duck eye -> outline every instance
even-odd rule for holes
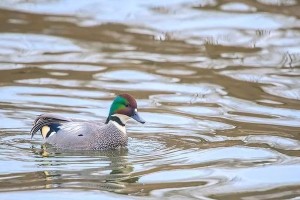
[[[129,104],[126,104],[126,107],[129,107]]]

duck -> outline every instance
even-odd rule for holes
[[[126,147],[128,142],[128,138],[125,126],[128,120],[132,119],[143,124],[146,123],[138,113],[137,108],[137,103],[133,96],[126,93],[125,94],[121,94],[115,97],[111,105],[108,116],[104,124],[96,120],[91,120],[73,119],[50,113],[40,114],[35,120],[32,128],[30,132],[32,139],[39,130],[46,144],[49,144],[55,148],[73,150],[109,150]]]

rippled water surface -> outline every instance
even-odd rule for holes
[[[225,0],[127,1],[19,0],[0,0],[0,199],[135,199],[300,199],[300,3],[295,0],[245,0],[231,1]],[[140,113],[147,122],[143,125],[131,121],[128,125],[129,144],[127,149],[104,152],[66,152],[44,147],[40,134],[31,140],[29,133],[36,115],[47,111],[69,117],[105,120],[112,100],[117,93],[130,93],[137,98]]]

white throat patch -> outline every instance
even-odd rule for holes
[[[114,116],[118,117],[123,124],[127,124],[125,123],[131,118],[126,115],[120,114],[113,114],[115,115],[111,115]],[[119,130],[125,134],[126,134],[126,130],[125,126],[121,126],[121,125],[114,121],[111,122],[119,129]]]
[[[110,121],[123,133],[126,134],[126,127],[125,126],[121,126],[121,125],[114,121]]]
[[[115,114],[111,116],[115,116],[119,118],[123,124],[127,124],[125,123],[131,118],[126,115],[120,114]]]

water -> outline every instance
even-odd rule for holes
[[[38,199],[42,198],[77,199],[243,199],[298,199],[300,195],[300,67],[300,37],[299,2],[294,0],[225,1],[195,0],[159,1],[100,1],[92,0],[80,1],[66,0],[46,1],[1,0],[0,5],[0,164],[0,199]],[[136,97],[141,115],[147,122],[143,125],[133,122],[128,123],[129,145],[127,149],[104,152],[66,152],[44,147],[42,139],[38,134],[32,141],[29,134],[34,119],[39,113],[49,112],[77,118],[105,120],[111,102],[115,95],[126,91]]]

